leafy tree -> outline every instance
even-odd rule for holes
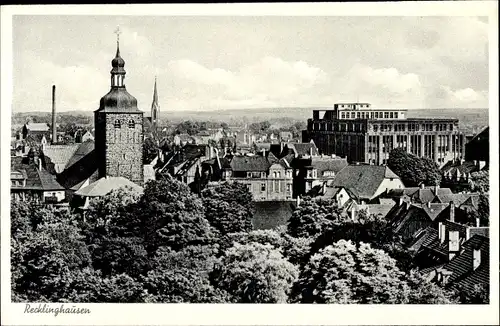
[[[472,210],[469,215],[469,224],[475,227],[478,218],[480,226],[489,226],[490,213],[489,194],[485,193],[480,193],[478,197],[478,205],[477,209]]]
[[[419,186],[420,184],[439,185],[442,177],[438,167],[435,162],[428,158],[421,158],[413,154],[409,153],[403,148],[396,148],[390,152],[387,164],[390,169],[400,177],[406,186]]]
[[[361,243],[357,245],[349,241],[341,240],[315,253],[303,270],[294,288],[294,300],[304,303],[339,303],[343,304],[350,303],[366,304],[383,303],[420,303],[423,298],[431,303],[448,303],[451,301],[437,287],[431,286],[427,283],[419,283],[410,278],[396,266],[396,262],[383,251],[378,249],[374,249],[368,244]]]
[[[144,164],[149,164],[158,154],[158,146],[156,142],[153,138],[148,137],[144,140],[143,149],[143,160]]]
[[[460,303],[467,304],[489,304],[490,300],[489,299],[490,294],[489,293],[489,284],[481,283],[479,284],[475,284],[472,289],[468,289],[464,287],[458,287],[457,290],[458,296]]]
[[[91,257],[84,242],[84,238],[79,229],[73,222],[70,216],[66,214],[67,220],[57,221],[58,217],[50,216],[35,228],[23,233],[19,232],[12,234],[11,245],[12,286],[13,298],[30,301],[58,302],[68,297],[75,271],[84,268],[91,267]],[[45,210],[45,214],[50,214],[50,210]]]
[[[287,224],[287,233],[294,237],[316,237],[326,230],[331,228],[337,221],[346,220],[348,217],[342,213],[340,208],[331,200],[304,198],[300,206],[294,210]]]
[[[227,290],[234,298],[234,302],[245,303],[286,303],[293,283],[297,277],[298,273],[298,268],[283,258],[282,254],[271,245],[264,245],[256,242],[252,242],[244,245],[237,243],[226,251],[219,266],[214,272],[214,280],[219,287]]]
[[[148,292],[148,302],[164,302],[175,303],[173,302],[202,303],[228,302],[231,300],[229,294],[223,290],[214,287],[210,281],[210,273],[218,260],[214,257],[217,248],[210,246],[197,246],[185,248],[179,251],[175,251],[168,248],[160,248],[157,252],[153,262],[153,267],[148,273],[144,280],[145,287]]]
[[[489,172],[488,170],[484,170],[482,171],[478,171],[471,174],[469,181],[469,187],[471,191],[476,191],[480,192],[485,193],[489,192]]]
[[[201,194],[205,211],[205,217],[213,227],[217,229],[221,235],[237,232],[249,232],[252,228],[252,222],[254,211],[252,196],[248,190],[243,184],[234,182],[235,183],[225,183],[204,189]]]
[[[215,240],[216,230],[212,228],[204,216],[204,210],[202,200],[191,192],[188,186],[167,175],[158,180],[153,180],[147,183],[144,190],[144,194],[136,205],[131,209],[134,213],[131,219],[135,221],[131,224],[137,227],[138,235],[143,237],[146,249],[150,254],[155,252],[160,246],[167,246],[173,249],[180,249],[190,245],[201,245],[211,243]]]

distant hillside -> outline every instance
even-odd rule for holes
[[[240,125],[247,123],[263,121],[267,120],[274,124],[284,124],[296,121],[305,121],[312,116],[312,111],[318,108],[263,108],[261,109],[223,110],[215,111],[165,111],[161,112],[161,119],[165,121],[178,122],[185,120],[214,121]],[[408,111],[408,117],[422,118],[426,117],[431,118],[458,118],[461,129],[471,132],[489,124],[488,109],[413,109]],[[14,113],[12,117],[13,123],[24,123],[26,116],[37,117],[45,117],[50,116],[49,112],[25,112],[21,113]],[[68,111],[58,113],[58,115],[66,115],[88,117],[93,116],[93,111]]]

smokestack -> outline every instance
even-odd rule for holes
[[[52,144],[58,143],[57,142],[57,136],[56,117],[56,112],[55,97],[56,87],[54,84],[52,87]]]
[[[450,215],[449,219],[451,222],[455,222],[455,205],[453,201],[451,201],[449,207],[450,205]]]

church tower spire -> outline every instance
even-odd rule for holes
[[[154,91],[153,94],[153,100],[151,108],[151,122],[152,124],[154,129],[156,129],[158,124],[160,108],[158,101],[157,83],[157,79],[155,75]]]
[[[125,87],[124,82],[126,71],[124,70],[125,62],[121,57],[120,55],[119,42],[119,37],[121,33],[121,32],[118,26],[115,32],[117,36],[117,49],[115,57],[111,62],[112,66],[111,75],[111,87]]]

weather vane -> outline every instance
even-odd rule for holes
[[[114,33],[117,35],[117,43],[119,43],[119,37],[121,33],[119,26],[117,26],[117,28]]]

